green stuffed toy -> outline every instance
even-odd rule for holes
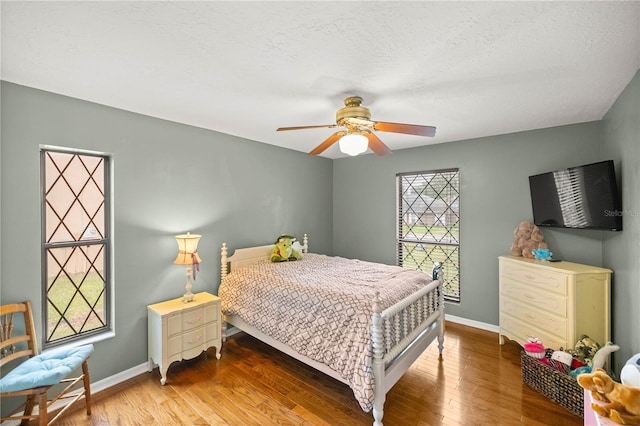
[[[573,350],[566,350],[581,362],[586,365],[590,366],[593,358],[598,351],[601,347],[601,345],[587,335],[581,335],[575,346]]]
[[[281,235],[276,242],[271,254],[270,261],[275,262],[294,261],[302,258],[302,254],[298,250],[293,249],[292,245],[296,238],[292,236],[286,235]]]

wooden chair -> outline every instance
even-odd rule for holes
[[[30,419],[39,419],[39,425],[52,424],[74,403],[84,396],[86,405],[87,416],[91,414],[91,397],[88,365],[87,361],[94,348],[91,344],[73,348],[62,348],[51,350],[38,354],[37,342],[30,302],[26,302],[0,306],[0,370],[4,370],[6,365],[14,366],[20,359],[24,359],[0,379],[0,398],[25,396],[27,400],[6,417],[2,417],[0,421],[11,420],[21,420],[21,425],[27,425]],[[68,377],[81,366],[82,374],[76,377]],[[58,393],[53,399],[48,399],[48,391],[55,387],[52,392]],[[55,412],[58,407],[62,407],[49,421],[49,411]],[[19,322],[21,316],[24,321],[24,328]],[[39,407],[34,415],[34,405]],[[83,387],[76,386],[82,381]],[[14,318],[18,321],[14,326]]]

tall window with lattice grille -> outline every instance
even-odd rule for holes
[[[42,224],[42,274],[45,347],[60,344],[111,330],[110,257],[111,236],[110,223],[110,158],[107,154],[60,149],[42,148],[41,152]]]
[[[446,300],[460,302],[460,190],[458,169],[441,170],[397,174],[397,207],[398,211],[397,232],[397,261],[399,266],[430,272],[434,262],[442,262],[444,270],[445,288],[444,296]]]

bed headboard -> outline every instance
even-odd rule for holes
[[[273,249],[274,244],[258,246],[236,249],[232,256],[227,256],[227,250],[226,243],[223,243],[221,250],[221,279],[225,277],[228,273],[236,268],[263,260],[269,258]],[[302,244],[296,240],[293,244],[293,248],[303,253],[308,253],[308,241],[307,234],[304,234]]]

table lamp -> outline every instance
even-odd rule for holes
[[[186,234],[177,235],[175,236],[179,249],[177,258],[174,260],[174,264],[186,265],[186,275],[187,281],[185,287],[186,291],[182,299],[185,304],[194,300],[194,295],[191,291],[192,285],[190,281],[191,274],[193,275],[193,279],[196,280],[196,272],[199,271],[199,264],[201,260],[197,252],[198,243],[201,235],[190,234],[188,231]]]

